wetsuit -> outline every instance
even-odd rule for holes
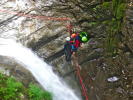
[[[71,49],[71,43],[68,41],[67,41],[64,46],[64,52],[66,57],[66,61],[71,61],[72,50]]]

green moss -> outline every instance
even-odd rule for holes
[[[25,88],[24,86],[21,82],[17,82],[14,78],[4,75],[0,73],[0,100],[25,100],[26,97],[29,100],[52,100],[52,96],[49,92],[42,90],[44,89],[39,88],[39,86],[32,84],[29,85],[29,88]]]

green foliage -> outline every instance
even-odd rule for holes
[[[14,79],[10,77],[10,78],[5,77],[4,75],[0,74],[0,88],[1,86],[0,91],[0,99],[5,100],[20,100],[18,99],[19,93],[22,89],[22,84],[20,82],[16,82]]]
[[[107,24],[108,22],[108,29],[107,33],[108,31],[108,36],[106,40],[107,40],[106,45],[106,47],[107,51],[111,54],[109,55],[113,55],[117,54],[117,50],[119,41],[118,37],[117,37],[121,30],[122,24],[122,20],[124,16],[124,14],[126,7],[126,3],[125,5],[124,0],[114,0],[112,1],[112,5],[113,9],[112,12],[114,16],[111,21],[106,21],[103,23]]]
[[[42,90],[42,89],[36,86],[37,85],[30,84],[29,89],[29,94],[30,100],[52,100],[52,97],[50,93]]]
[[[118,5],[116,16],[116,17],[118,20],[123,18],[126,6],[124,3],[120,3],[122,4]]]
[[[117,52],[118,41],[119,41],[117,37],[117,35],[120,29],[120,22],[113,18],[110,22],[109,25],[107,37],[107,38],[106,42],[107,40],[106,45],[107,50],[109,53],[109,55],[115,55]]]
[[[36,85],[30,84],[29,88],[25,88],[22,83],[16,81],[14,78],[6,76],[0,73],[0,100],[22,100],[21,97],[26,97],[30,100],[52,100],[52,97],[50,93],[45,91],[41,89]],[[24,100],[24,98],[22,99]]]
[[[96,11],[97,9],[98,8],[93,8],[93,11]]]
[[[108,25],[110,22],[110,20],[106,20],[101,23],[106,24]]]
[[[6,93],[5,100],[12,99],[16,99],[14,98],[18,97],[18,93],[22,91],[22,84],[20,82],[16,82],[13,78],[8,78],[6,82],[6,86],[5,93]]]
[[[93,26],[97,24],[97,22],[91,22],[90,21],[89,26]]]
[[[109,24],[108,29],[107,33],[108,31],[106,42],[107,40],[106,44],[106,48],[110,55],[116,55],[117,51],[118,44],[119,40],[119,38],[117,37],[121,29],[121,21],[114,19],[116,18],[111,18],[113,19],[109,22],[108,26]]]
[[[111,3],[109,2],[104,2],[102,5],[102,7],[106,8],[104,9],[109,9],[111,5]]]
[[[97,9],[102,10],[109,10],[111,7],[111,3],[109,2],[104,2],[100,5],[98,5],[94,8],[92,9],[95,11],[99,10]]]
[[[119,42],[120,41],[118,37],[119,37],[119,33],[121,32],[122,22],[123,24],[123,19],[126,7],[126,3],[124,2],[127,0],[106,0],[106,2],[104,2],[100,5],[98,5],[94,8],[93,9],[93,13],[94,11],[96,15],[95,18],[100,19],[104,19],[105,17],[105,20],[102,21],[102,24],[105,24],[107,27],[107,36],[105,44],[105,47],[109,55],[116,55],[117,53],[118,46]],[[99,24],[98,20],[97,22],[92,22],[88,24],[93,27],[94,27]],[[111,19],[112,17],[111,21],[108,17],[109,17],[109,14]],[[106,18],[107,16],[107,21]]]
[[[113,13],[115,17],[120,16],[121,16],[121,19],[123,17],[125,8],[126,6],[124,2],[124,0],[113,0],[112,3],[113,1],[112,5],[113,9]]]
[[[117,10],[116,10],[118,6],[118,1],[120,0],[113,0],[112,3],[113,13],[115,17],[116,13]]]

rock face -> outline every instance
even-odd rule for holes
[[[24,68],[22,66],[15,62],[15,60],[12,60],[14,59],[8,57],[0,56],[0,72],[1,72],[9,76],[13,76],[14,77],[21,82],[26,86],[28,86],[30,82],[37,83],[37,81],[35,81],[35,80],[31,73]]]
[[[66,15],[61,14],[57,11],[51,11],[51,8],[43,9],[42,6],[48,6],[52,4],[52,0],[51,1],[43,0],[27,0],[20,6],[20,0],[11,0],[6,3],[1,2],[2,6],[0,8],[3,9],[10,10],[11,12],[3,10],[0,14],[0,33],[1,31],[0,37],[9,38],[13,38],[34,51],[45,61],[53,66],[53,70],[66,80],[66,82],[70,84],[72,88],[74,88],[77,94],[81,96],[80,90],[80,86],[79,81],[75,74],[74,66],[72,64],[65,61],[65,57],[63,51],[63,46],[65,41],[65,37],[69,36],[69,33],[67,32],[66,25],[70,22],[64,21],[44,20],[36,18],[31,17],[31,15],[48,16],[64,17]],[[96,37],[91,38],[88,43],[82,45],[82,49],[80,47],[77,53],[78,62],[81,67],[81,74],[86,87],[89,98],[89,100],[132,100],[133,96],[132,94],[133,92],[132,88],[133,80],[133,49],[133,26],[132,28],[133,21],[132,17],[133,10],[132,6],[128,5],[128,7],[126,11],[126,15],[124,19],[124,24],[122,30],[122,40],[120,44],[119,56],[111,57],[106,57],[105,54],[106,52],[103,47],[104,42],[104,38],[106,34],[104,25],[100,25],[92,29],[86,29]],[[18,77],[22,76],[21,80],[28,76],[30,76],[26,80],[25,84],[28,84],[29,81],[35,81],[31,74],[24,69],[9,58],[5,57],[0,57],[0,66],[5,69],[10,67],[7,66],[18,66],[16,67],[11,67],[10,71],[7,71],[7,75],[9,72],[13,76]],[[82,24],[74,27],[76,31],[86,28],[88,22],[84,22],[84,19]],[[30,17],[14,15],[13,13],[11,14],[12,10],[14,12],[18,12],[22,11],[26,15],[30,16]],[[109,81],[107,80],[115,76],[119,79],[115,81]],[[76,20],[77,16],[73,20],[76,24],[76,21],[80,23],[81,21]],[[73,16],[67,12],[67,16],[71,18]],[[93,18],[87,15],[87,18]],[[10,4],[16,3],[15,6]],[[77,8],[73,9],[78,12]],[[72,6],[70,4],[70,11]],[[90,0],[90,2],[93,1],[95,0]],[[61,8],[64,9],[66,8]],[[84,17],[86,16],[81,16]]]
[[[0,20],[1,20],[0,24],[1,30],[0,28],[1,35],[0,33],[0,38],[10,38],[22,43],[24,45],[30,48],[35,51],[38,55],[50,64],[54,65],[53,70],[57,73],[61,73],[62,75],[63,71],[61,69],[65,61],[61,62],[60,61],[57,63],[57,67],[55,64],[56,60],[60,59],[64,59],[63,52],[64,38],[68,36],[66,26],[68,23],[64,21],[49,20],[46,16],[52,16],[53,16],[53,12],[49,12],[41,11],[40,8],[42,4],[41,0],[36,2],[33,6],[34,1],[30,0],[21,1],[21,0],[12,0],[7,2],[4,0],[1,3],[2,6],[0,7],[1,11],[0,16]],[[26,85],[30,83],[31,82],[36,82],[33,76],[25,69],[20,65],[10,58],[0,56],[1,60],[0,59],[1,66],[0,66],[2,71],[3,69],[4,73],[6,73],[15,77]],[[75,91],[80,97],[81,95],[78,86],[72,75],[72,77],[67,78],[65,79],[69,84],[69,80],[74,89],[76,89]],[[44,5],[51,5],[51,1],[46,1]],[[39,16],[39,19],[38,17],[34,18],[33,16],[34,14]],[[45,16],[47,20],[45,20],[41,19],[40,16],[41,16],[45,19]],[[62,17],[64,16],[59,16]]]
[[[131,3],[130,5],[129,3],[128,8],[126,12],[126,16],[124,22],[123,34],[124,36],[124,42],[125,44],[127,49],[129,49],[129,52],[133,53],[133,44],[132,46],[133,40],[133,33],[132,35],[133,27],[133,18],[132,20],[133,14],[133,9]]]

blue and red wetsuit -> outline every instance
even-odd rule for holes
[[[76,52],[79,46],[80,47],[81,46],[80,37],[78,35],[74,38],[71,38],[70,43],[71,43],[72,51],[72,52]]]

